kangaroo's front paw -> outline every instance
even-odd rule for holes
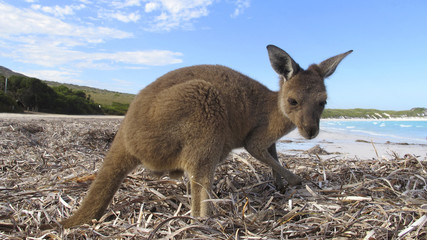
[[[290,179],[287,179],[288,184],[291,186],[301,185],[302,181],[302,180],[299,176],[295,175]]]
[[[279,179],[275,179],[274,184],[275,187],[279,192],[284,193],[286,192],[286,188],[284,184],[282,179],[280,177]]]

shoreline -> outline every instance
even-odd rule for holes
[[[319,134],[315,139],[307,140],[300,136],[297,130],[295,130],[281,138],[277,144],[278,151],[287,154],[295,155],[302,154],[317,145],[330,154],[319,154],[320,156],[329,157],[338,157],[362,159],[392,159],[396,156],[403,157],[408,154],[421,158],[418,160],[427,160],[427,143],[409,143],[402,138],[402,141],[398,141],[377,136],[370,136],[359,134],[351,134],[332,131],[321,128]]]
[[[364,118],[322,118],[321,121],[427,121],[427,117],[409,117],[405,118],[380,118],[376,119],[370,118],[372,119]]]
[[[24,113],[0,113],[0,118],[27,117],[41,118],[45,117],[50,118],[56,118],[54,117],[61,118],[115,118],[120,119],[126,117],[123,115],[69,115],[65,114],[45,113],[41,113],[28,112]],[[379,119],[371,118],[321,118],[320,122],[321,121],[427,121],[427,117],[401,117],[397,118],[377,118]]]

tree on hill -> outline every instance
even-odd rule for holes
[[[57,96],[56,92],[38,79],[19,76],[12,76],[10,79],[10,85],[14,87],[16,99],[26,106],[28,110],[35,111],[50,112],[53,107],[52,103]],[[10,88],[11,93],[13,88]]]
[[[6,94],[2,91],[0,91],[0,112],[11,112],[18,113],[23,112],[23,108],[17,103],[17,101],[10,96]]]
[[[65,86],[58,86],[53,88],[58,96],[56,100],[56,107],[60,107],[55,111],[60,113],[75,114],[103,114],[102,110],[100,109],[98,105],[93,102],[83,91],[78,90],[74,91],[70,89]]]

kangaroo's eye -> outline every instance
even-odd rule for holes
[[[321,103],[320,101],[320,106],[324,107],[327,103],[327,101],[322,101]]]
[[[295,106],[299,103],[294,99],[292,98],[288,98],[288,101],[290,105]]]

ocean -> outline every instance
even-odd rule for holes
[[[357,135],[362,135],[374,138],[380,138],[386,141],[397,142],[402,142],[422,144],[427,144],[427,121],[417,120],[321,120],[320,127],[323,130],[331,132],[347,133]]]

